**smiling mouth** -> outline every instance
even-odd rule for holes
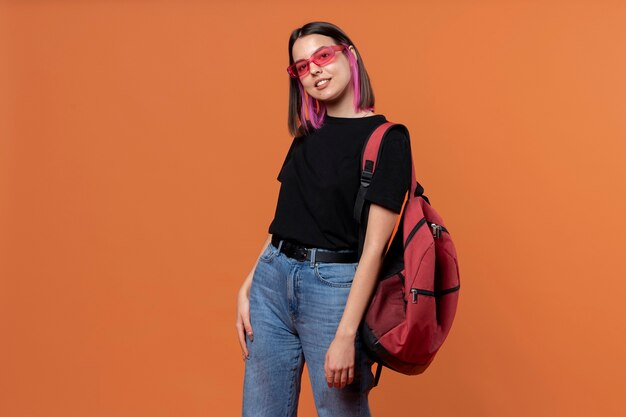
[[[326,79],[319,80],[319,81],[315,83],[315,87],[317,87],[325,85],[330,81],[330,78]]]

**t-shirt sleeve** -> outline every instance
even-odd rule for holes
[[[412,157],[409,138],[402,129],[392,129],[387,134],[381,145],[382,149],[375,168],[374,175],[365,195],[365,200],[382,206],[400,214],[405,198],[406,194],[410,187],[411,181]]]
[[[286,165],[289,160],[290,160],[294,146],[295,143],[297,138],[294,138],[288,151],[286,155],[280,170],[277,176],[277,180],[281,182],[282,182],[282,175]]]

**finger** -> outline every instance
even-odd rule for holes
[[[343,371],[339,370],[334,373],[334,386],[338,388],[341,387],[341,380],[342,372]]]
[[[237,332],[240,345],[242,352],[243,359],[247,359],[249,355],[245,338],[244,330],[243,325],[240,319],[239,318],[236,324]]]
[[[348,379],[347,384],[351,384],[354,380],[354,366],[350,366],[348,369]]]
[[[341,373],[340,383],[340,387],[343,388],[346,386],[348,377],[348,371],[347,369],[343,369]]]
[[[334,372],[330,370],[327,364],[328,363],[325,363],[324,370],[326,381],[329,388],[331,388],[333,384],[334,378]]]
[[[328,381],[329,377],[332,373],[329,368],[328,363],[328,355],[326,355],[324,363],[324,373],[327,381]]]
[[[249,311],[248,313],[244,313],[242,316],[243,325],[246,333],[251,342],[252,340],[253,342],[253,331],[250,320],[250,316]]]

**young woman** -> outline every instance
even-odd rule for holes
[[[288,124],[294,138],[277,178],[281,184],[275,215],[258,261],[243,283],[238,295],[236,327],[245,363],[243,391],[243,417],[297,416],[302,369],[306,361],[318,417],[349,417],[371,416],[367,397],[373,385],[372,361],[362,346],[358,328],[376,284],[377,273],[411,182],[411,151],[408,137],[398,130],[391,130],[384,142],[375,175],[365,197],[370,204],[366,237],[360,259],[358,259],[358,225],[353,218],[354,203],[360,183],[360,157],[365,140],[376,127],[387,121],[384,115],[374,113],[374,95],[362,58],[354,44],[340,28],[327,22],[311,22],[293,31],[289,41],[289,62],[290,92]]]

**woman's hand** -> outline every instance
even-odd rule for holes
[[[250,281],[246,280],[240,289],[238,293],[237,307],[236,324],[239,342],[241,346],[243,359],[245,361],[249,355],[245,338],[247,333],[250,340],[253,341],[253,331],[250,322],[249,299]]]
[[[341,388],[353,382],[354,378],[355,348],[355,338],[350,336],[338,336],[336,335],[328,348],[325,359],[324,367],[327,383],[330,388],[334,387]]]

